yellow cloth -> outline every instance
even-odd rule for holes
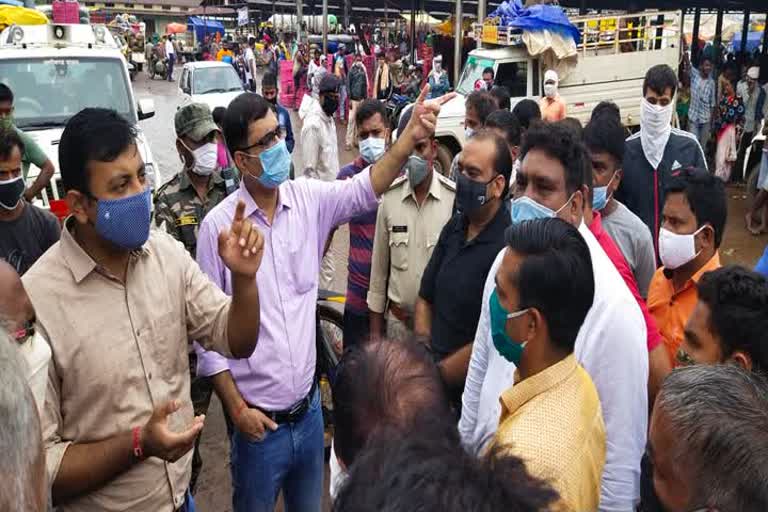
[[[507,446],[510,452],[523,459],[529,472],[536,477],[549,481],[561,497],[560,508],[582,512],[598,510],[601,480],[606,454],[606,435],[598,393],[589,375],[576,361],[573,354],[558,363],[537,374],[520,381],[516,372],[514,386],[503,393],[500,398],[502,408],[500,424],[493,443]]]
[[[0,30],[1,30],[13,24],[24,25],[39,25],[48,23],[48,19],[42,12],[32,9],[8,5],[0,5]]]
[[[234,59],[234,54],[232,51],[225,49],[220,49],[217,54],[216,59],[218,61],[223,61],[224,56],[229,56]]]

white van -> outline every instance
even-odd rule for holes
[[[580,29],[582,42],[577,46],[578,58],[576,66],[559,84],[559,93],[566,102],[568,115],[586,124],[594,107],[603,100],[613,101],[620,107],[623,123],[630,128],[638,126],[644,76],[649,68],[658,64],[666,64],[676,70],[681,58],[682,15],[680,11],[644,11],[628,15],[587,16],[571,18],[572,23]],[[509,88],[512,107],[522,99],[529,98],[538,101],[542,95],[545,66],[539,58],[531,56],[522,41],[521,32],[501,27],[483,31],[483,24],[474,24],[475,38],[484,46],[470,52],[456,88],[457,97],[445,104],[439,115],[436,130],[439,166],[445,170],[449,170],[451,161],[464,145],[465,97],[472,92],[484,69],[488,67],[494,69],[494,83]]]
[[[0,80],[11,88],[14,95],[14,116],[16,126],[31,136],[57,168],[49,186],[40,193],[35,202],[48,209],[50,200],[63,198],[63,189],[58,164],[58,144],[65,125],[72,116],[87,107],[100,107],[114,109],[138,128],[138,148],[146,166],[148,180],[153,188],[157,185],[158,171],[145,136],[138,126],[138,121],[152,117],[154,113],[154,100],[146,99],[136,102],[129,77],[128,65],[109,31],[102,25],[48,25],[29,26],[12,25],[0,33]],[[31,166],[27,182],[32,183],[40,170]]]

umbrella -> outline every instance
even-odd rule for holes
[[[169,34],[183,33],[187,31],[187,27],[185,24],[177,23],[169,23],[166,27],[166,33]]]

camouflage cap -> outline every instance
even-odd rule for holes
[[[175,115],[175,129],[178,137],[186,136],[195,141],[200,141],[213,131],[219,131],[218,127],[214,122],[211,111],[207,105],[200,103],[192,103],[178,109]]]

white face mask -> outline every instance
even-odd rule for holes
[[[546,97],[551,98],[555,97],[558,89],[556,84],[545,84],[544,87],[544,92]]]
[[[667,106],[653,105],[644,98],[641,101],[641,142],[644,153],[649,162],[654,168],[658,168],[663,156],[665,148],[671,133],[671,122],[673,114],[674,102],[670,102]]]
[[[696,252],[695,245],[695,236],[704,229],[710,227],[706,225],[700,228],[692,234],[677,234],[661,227],[659,234],[659,253],[662,263],[666,269],[674,270],[682,266],[696,258],[701,251]]]
[[[475,130],[472,128],[467,127],[466,129],[465,127],[465,140],[470,140],[468,139],[472,138],[475,133]]]
[[[209,142],[194,150],[190,150],[194,158],[194,164],[191,170],[196,174],[203,176],[209,176],[217,169],[218,155],[218,145],[214,142]],[[182,142],[187,149],[189,148]]]

